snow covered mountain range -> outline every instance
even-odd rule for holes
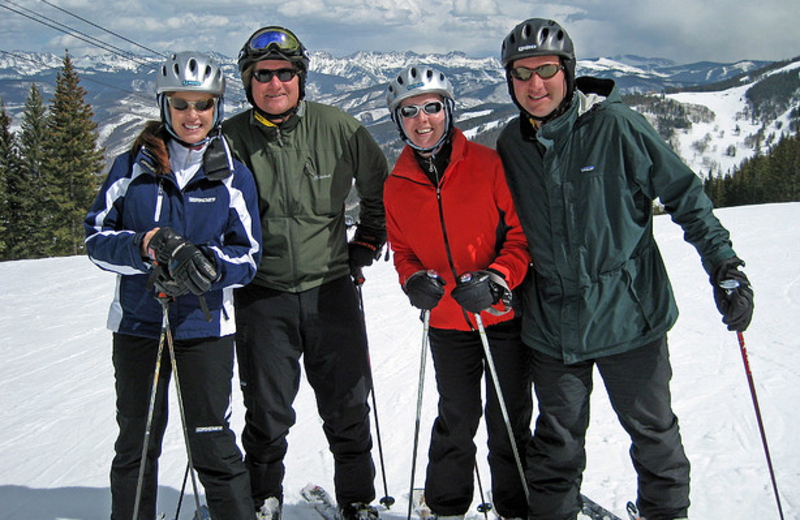
[[[702,175],[712,172],[725,173],[791,128],[792,109],[788,108],[766,120],[753,117],[745,96],[747,90],[768,75],[800,68],[800,57],[766,73],[758,72],[771,63],[760,61],[741,61],[734,63],[703,62],[681,65],[666,60],[628,56],[579,60],[576,74],[613,78],[624,93],[660,94],[672,89],[729,82],[724,88],[704,92],[667,94],[663,97],[686,105],[692,123],[675,133],[671,139],[673,146],[689,165]],[[497,130],[518,112],[509,97],[501,65],[496,58],[475,58],[456,52],[445,54],[418,54],[411,52],[364,52],[341,58],[322,52],[312,53],[307,98],[339,106],[363,122],[370,130],[392,163],[402,147],[385,105],[385,86],[401,68],[411,64],[430,64],[444,71],[453,83],[457,102],[457,124],[470,137],[493,147]],[[107,56],[72,57],[99,126],[100,144],[105,147],[108,161],[128,147],[144,120],[159,117],[154,100],[154,71],[163,58],[156,56],[133,56],[129,59]],[[48,100],[54,89],[56,75],[62,64],[62,57],[49,54],[4,51],[0,56],[0,94],[7,110],[14,118],[13,130],[18,129],[26,96],[32,83],[36,83]],[[218,55],[229,78],[225,110],[229,116],[248,107],[240,81],[234,58]],[[800,104],[799,90],[793,93],[794,106]],[[647,115],[647,107],[636,107]]]

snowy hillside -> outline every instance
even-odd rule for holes
[[[0,380],[3,384],[0,413],[0,520],[101,520],[109,517],[108,475],[116,432],[110,338],[104,322],[114,287],[114,276],[96,268],[84,257],[63,258],[0,263]],[[655,229],[676,293],[682,316],[670,335],[674,402],[692,469],[691,518],[710,520],[761,520],[778,518],[736,336],[725,329],[714,306],[711,290],[695,251],[682,241],[682,231],[665,216],[658,216]],[[745,337],[787,519],[800,519],[800,416],[797,412],[800,390],[800,203],[721,209],[717,214],[732,233],[735,251],[748,262],[746,270],[755,288],[756,315]],[[422,327],[398,285],[391,263],[383,262],[366,270],[364,297],[389,492],[397,501],[394,507],[380,513],[384,519],[403,519],[406,514]],[[600,378],[596,378],[583,492],[621,515],[628,500],[635,498],[635,477],[627,454],[628,442],[608,405]],[[332,489],[332,463],[308,386],[304,381],[296,406],[299,421],[291,433],[286,475],[286,520],[319,520],[299,496],[300,488],[311,481]],[[161,463],[160,510],[172,515],[186,465],[175,399]],[[435,414],[436,396],[432,365],[428,361],[417,482],[422,483],[430,426]],[[233,426],[240,433],[243,423],[243,407],[238,389],[234,391]],[[484,486],[489,481],[484,438],[480,432],[478,461]],[[181,518],[191,518],[191,500],[185,502]],[[378,464],[377,494],[384,495]]]
[[[753,156],[755,151],[748,142],[762,127],[762,122],[748,117],[748,113],[745,94],[754,84],[749,83],[718,92],[687,92],[667,95],[667,97],[681,103],[706,107],[713,113],[713,120],[706,122],[694,122],[690,130],[677,132],[679,145],[676,151],[695,172],[704,175],[710,171],[726,173],[736,167],[746,158]],[[765,136],[790,132],[789,115],[792,109],[796,110],[797,103],[765,127]],[[769,73],[777,74],[789,71],[800,73],[800,62],[796,62]],[[730,155],[729,150],[735,152]]]

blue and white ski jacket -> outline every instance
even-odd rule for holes
[[[170,323],[175,340],[226,336],[235,333],[233,289],[249,282],[255,275],[262,251],[256,186],[251,173],[243,164],[232,159],[232,173],[222,180],[208,178],[203,171],[202,162],[205,149],[191,150],[169,141],[171,174],[157,176],[141,168],[138,162],[141,156],[124,153],[117,157],[84,222],[87,251],[91,260],[101,268],[118,274],[114,299],[110,308],[107,327],[114,332],[145,337],[159,338],[162,322],[162,307],[155,297],[154,289],[146,287],[153,265],[140,254],[140,238],[154,227],[171,227],[187,240],[215,255],[219,277],[204,296],[212,318],[209,322],[203,312],[199,297],[190,293],[179,297],[170,306]],[[176,171],[190,178],[182,190],[177,182]]]

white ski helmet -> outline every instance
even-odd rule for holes
[[[413,148],[422,152],[429,152],[435,150],[450,136],[453,126],[453,111],[455,104],[452,85],[444,73],[432,67],[425,65],[411,65],[400,71],[394,79],[388,84],[386,99],[391,118],[398,129],[401,139]],[[446,120],[445,119],[446,130],[442,138],[433,147],[424,149],[415,145],[406,134],[403,123],[403,118],[398,115],[401,102],[406,99],[428,93],[440,94],[444,103]]]
[[[218,98],[214,108],[214,117],[212,125],[212,131],[201,143],[186,143],[194,146],[205,143],[213,137],[211,133],[218,133],[224,116],[224,103],[225,81],[223,72],[219,64],[210,56],[206,54],[188,51],[171,54],[160,67],[157,73],[156,84],[157,101],[161,112],[161,119],[170,134],[176,139],[180,140],[173,130],[167,104],[166,94],[173,92],[200,92],[212,94]]]

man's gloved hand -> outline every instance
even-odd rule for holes
[[[444,289],[445,281],[433,271],[420,270],[413,274],[406,282],[403,288],[413,306],[424,311],[433,309],[439,302],[445,293]]]
[[[732,257],[721,262],[713,267],[711,277],[715,300],[718,310],[723,316],[723,323],[727,325],[730,331],[744,332],[751,322],[754,305],[752,288],[747,277],[738,267],[746,265],[739,257]]]
[[[172,228],[166,227],[158,230],[148,244],[148,254],[156,263],[166,267],[170,275],[176,284],[199,296],[208,291],[218,275],[215,260],[208,257],[193,244],[180,236]]]
[[[476,314],[487,309],[499,301],[504,295],[507,289],[501,285],[504,278],[500,273],[492,270],[480,270],[482,271],[470,272],[465,273],[460,276],[456,287],[452,292],[452,296],[466,311]]]
[[[385,232],[380,232],[359,226],[352,241],[348,243],[350,267],[352,271],[371,265],[375,259],[379,257],[382,248],[385,242]]]

